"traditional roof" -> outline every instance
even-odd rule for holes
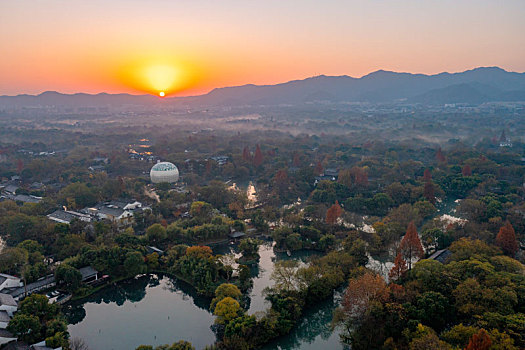
[[[432,254],[428,259],[435,260],[441,262],[441,263],[445,263],[452,253],[447,249],[442,249],[444,250],[439,250]]]
[[[244,232],[232,232],[234,233],[230,233],[229,236],[230,238],[234,238],[234,239],[246,236]]]
[[[83,267],[79,269],[79,271],[82,275],[82,280],[85,280],[98,274],[98,271],[92,267],[90,266],[86,266],[88,267]]]
[[[14,300],[13,296],[8,294],[2,293],[0,293],[0,305],[15,306],[17,306],[17,302]]]
[[[8,322],[12,319],[11,318],[7,312],[8,311],[2,310],[0,312],[0,322]]]

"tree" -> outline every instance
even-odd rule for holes
[[[505,225],[501,227],[496,238],[496,243],[504,252],[506,254],[512,257],[516,254],[519,248],[514,229],[508,220]]]
[[[253,160],[253,162],[254,166],[259,167],[263,162],[263,156],[259,145],[257,145],[256,148],[255,154]]]
[[[250,162],[252,160],[251,153],[248,148],[249,147],[244,147],[243,152],[243,160],[246,162]]]
[[[84,339],[74,337],[76,338],[72,338],[69,342],[69,349],[72,350],[89,350],[89,348]]]
[[[430,182],[432,179],[431,171],[429,169],[425,169],[424,171],[423,180],[426,182]]]
[[[36,317],[44,324],[48,321],[54,318],[58,313],[58,309],[56,304],[50,304],[46,296],[38,294],[31,294],[31,295],[22,300],[19,305],[19,310],[17,314],[22,314],[31,315]]]
[[[435,203],[435,194],[434,185],[429,181],[430,182],[425,182],[424,187],[424,191],[423,195],[425,198],[426,199],[433,204]]]
[[[394,265],[391,270],[390,269],[389,276],[390,280],[394,281],[398,280],[403,277],[407,270],[407,264],[402,255],[400,251],[396,257],[394,261]]]
[[[146,236],[150,244],[157,244],[160,242],[164,241],[167,237],[166,228],[164,227],[160,224],[157,223],[152,225],[146,230]]]
[[[250,260],[251,259],[256,259],[259,257],[258,250],[259,246],[263,243],[259,240],[254,238],[247,238],[240,241],[239,248],[240,249],[244,259]]]
[[[467,165],[463,166],[462,171],[462,175],[465,176],[472,176],[472,171],[470,165],[466,164]]]
[[[446,162],[446,158],[443,154],[441,148],[440,146],[436,152],[436,160],[440,163],[444,163]]]
[[[144,263],[144,258],[141,253],[136,251],[132,251],[127,253],[123,264],[126,271],[129,276],[135,276],[141,273],[145,272],[146,268],[145,261]]]
[[[360,325],[372,302],[383,302],[387,300],[389,295],[388,288],[383,278],[379,275],[370,272],[366,272],[361,276],[350,280],[348,287],[346,288],[342,303],[342,308],[339,309],[340,314],[339,321],[345,323],[349,329]]]
[[[55,277],[57,285],[71,293],[78,289],[80,287],[82,280],[82,275],[79,270],[67,264],[61,264],[56,268],[55,273]]]
[[[230,321],[238,316],[241,308],[239,302],[234,299],[230,297],[227,297],[218,302],[214,310],[214,315],[217,315],[216,323],[226,325]]]
[[[492,343],[491,339],[489,335],[484,329],[480,329],[478,333],[475,334],[471,337],[469,342],[465,350],[489,350],[491,347]]]
[[[17,274],[22,267],[27,263],[28,259],[28,254],[26,250],[21,248],[5,248],[0,255],[0,271],[6,273]]]
[[[315,168],[314,169],[314,174],[318,176],[322,174],[323,174],[324,170],[324,169],[320,161],[319,160],[316,164]]]
[[[41,325],[38,317],[33,315],[29,315],[24,313],[17,313],[9,322],[7,329],[9,331],[14,335],[24,341],[31,343],[37,342],[40,338]]]
[[[412,260],[415,259],[420,258],[424,255],[424,251],[415,226],[414,221],[410,222],[405,235],[401,241],[400,246],[400,251],[404,260],[408,262],[408,269],[411,270],[412,266]]]
[[[337,221],[337,220],[341,215],[343,211],[337,200],[336,200],[335,204],[334,204],[327,210],[326,217],[326,222],[331,225],[334,225]]]
[[[227,297],[234,298],[232,299],[238,300],[242,297],[242,293],[241,292],[236,285],[235,285],[228,283],[222,283],[215,291],[215,297],[211,302],[210,306],[210,310],[214,310],[217,303]]]
[[[275,263],[274,270],[271,275],[271,279],[275,281],[274,287],[273,288],[278,291],[293,291],[299,289],[299,285],[296,274],[298,267],[298,262],[295,260],[282,260]]]

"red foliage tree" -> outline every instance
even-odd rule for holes
[[[295,167],[299,167],[301,165],[300,158],[298,153],[295,153],[293,157],[293,166]]]
[[[416,227],[413,221],[408,225],[407,231],[400,244],[400,253],[405,261],[408,263],[408,269],[411,270],[412,260],[416,258],[420,258],[424,255],[424,251],[419,237],[417,231]]]
[[[314,174],[319,176],[319,175],[323,174],[324,170],[324,169],[320,161],[318,161],[316,165],[314,170]]]
[[[501,227],[496,238],[496,244],[501,247],[505,254],[510,256],[514,256],[517,252],[519,247],[516,237],[515,230],[508,220],[505,225]]]
[[[462,168],[462,175],[465,176],[470,176],[472,175],[472,171],[470,166],[468,164],[466,165]]]
[[[248,147],[244,147],[243,154],[243,160],[247,162],[251,162],[252,158],[251,156],[251,152],[249,151]]]
[[[368,184],[368,176],[365,170],[365,169],[359,167],[355,167],[351,169],[353,173],[354,179],[354,183],[358,185],[365,186],[369,185]]]
[[[17,162],[17,172],[20,173],[21,173],[21,172],[23,169],[24,165],[22,160],[18,159]]]
[[[435,193],[434,186],[431,181],[427,182],[426,182],[424,186],[424,191],[423,195],[427,200],[433,204],[435,203]]]
[[[432,177],[431,172],[429,169],[425,169],[424,172],[423,179],[426,183],[427,182],[431,181]]]
[[[337,220],[341,215],[343,211],[343,210],[336,199],[335,205],[334,203],[327,211],[326,216],[326,222],[331,225],[334,225],[337,221]]]
[[[383,302],[387,300],[389,295],[388,288],[383,278],[379,275],[368,272],[363,275],[350,281],[345,293],[342,303],[342,308],[344,315],[349,321],[358,322],[363,318],[370,305],[370,302],[375,301]]]
[[[253,160],[253,164],[257,167],[259,167],[263,162],[263,155],[262,153],[259,145],[257,145],[256,148],[255,154]]]
[[[468,344],[465,350],[488,350],[492,347],[492,342],[490,337],[488,333],[484,329],[480,329],[478,333],[474,334],[470,339]]]
[[[447,162],[446,161],[446,159],[442,152],[441,147],[436,151],[436,160],[441,163]]]
[[[395,281],[399,279],[406,273],[407,269],[408,269],[407,264],[400,252],[399,252],[396,257],[394,261],[394,265],[390,271],[389,273],[389,277],[391,281]]]

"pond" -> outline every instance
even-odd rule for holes
[[[126,350],[133,349],[142,344],[148,344],[157,345],[175,342],[180,339],[190,341],[198,350],[215,341],[215,335],[210,328],[214,321],[214,316],[209,313],[209,299],[196,296],[191,286],[165,276],[149,275],[121,282],[106,288],[79,303],[75,302],[65,307],[65,313],[70,324],[68,329],[72,337],[83,338],[92,350]]]
[[[215,317],[208,311],[210,299],[197,296],[193,288],[185,283],[169,277],[160,275],[148,275],[125,281],[107,287],[84,300],[71,303],[65,307],[65,313],[70,324],[68,329],[72,337],[84,338],[91,350],[124,350],[135,349],[138,345],[145,344],[155,345],[172,343],[180,339],[190,341],[197,349],[201,349],[215,341],[215,335],[210,327],[214,322]],[[264,349],[342,349],[337,331],[333,332],[330,327],[333,310],[341,297],[339,292],[332,299],[311,307],[290,334],[267,345]],[[254,285],[250,293],[249,314],[266,310],[271,305],[264,298],[263,290],[272,284],[271,275],[275,262],[282,259],[295,259],[307,264],[308,257],[317,253],[310,251],[293,252],[290,258],[284,253],[275,253],[271,242],[267,242],[258,249],[261,257],[259,264],[252,268]],[[213,248],[215,253],[237,253],[236,245],[222,245]]]

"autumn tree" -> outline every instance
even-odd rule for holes
[[[259,167],[263,162],[263,155],[262,153],[259,145],[257,145],[256,148],[255,154],[253,160],[253,162],[254,166]]]
[[[446,161],[446,159],[442,152],[441,148],[440,146],[436,152],[436,160],[440,163],[445,163]]]
[[[413,221],[411,221],[408,226],[407,231],[400,244],[400,252],[403,258],[408,264],[408,269],[410,270],[412,266],[412,260],[416,258],[420,258],[424,255],[424,251],[419,237],[417,231],[416,227]]]
[[[389,294],[387,285],[383,278],[379,275],[371,272],[367,272],[359,277],[351,280],[345,292],[342,303],[342,307],[338,311],[338,316],[335,318],[340,322],[345,323],[350,328],[356,327],[360,324],[368,310],[371,303],[375,301],[378,302],[385,302],[388,298]]]
[[[396,257],[394,261],[394,265],[390,271],[389,273],[389,277],[391,281],[395,281],[398,280],[406,273],[407,269],[407,264],[402,255],[400,251]]]
[[[496,243],[504,252],[506,254],[510,256],[514,256],[517,252],[519,248],[514,229],[508,220],[505,225],[505,226],[501,227],[497,236],[496,237]]]
[[[492,347],[492,342],[490,337],[488,333],[484,329],[480,329],[478,333],[474,334],[470,339],[468,344],[465,350],[488,350]]]
[[[320,161],[318,161],[314,169],[314,174],[319,176],[319,175],[323,174],[324,170],[324,169]]]
[[[468,164],[466,165],[462,168],[462,175],[465,176],[470,176],[472,175],[472,171],[470,166]]]
[[[301,164],[300,158],[298,153],[296,152],[293,157],[293,161],[292,163],[294,167],[299,167]]]
[[[424,170],[423,179],[426,183],[427,182],[431,181],[432,177],[431,172],[429,169],[426,169]]]
[[[425,198],[426,199],[433,204],[435,203],[435,193],[434,186],[431,181],[429,181],[425,183],[424,187],[424,191],[423,195]]]
[[[341,215],[343,211],[343,210],[336,199],[335,205],[334,203],[327,211],[326,216],[326,222],[331,225],[334,225],[337,221],[337,220]]]
[[[251,152],[249,151],[248,147],[244,147],[243,154],[243,160],[247,162],[251,162],[252,158],[251,156]]]

